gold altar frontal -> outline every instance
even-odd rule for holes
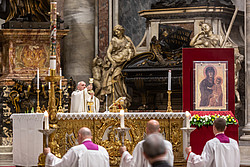
[[[61,158],[67,151],[70,148],[76,144],[78,134],[78,130],[82,127],[87,127],[91,129],[93,137],[93,142],[104,147],[108,151],[110,158],[110,166],[119,166],[121,155],[120,157],[119,149],[121,145],[120,137],[116,130],[116,128],[120,127],[120,117],[119,113],[58,113],[57,116],[58,121],[56,125],[56,131],[50,136],[50,140],[49,145],[51,148],[52,153]],[[132,153],[136,145],[139,141],[143,140],[146,135],[146,123],[151,119],[155,119],[159,121],[160,125],[161,132],[164,137],[172,143],[174,156],[174,166],[182,166],[186,163],[183,157],[183,138],[181,129],[179,129],[183,127],[183,121],[186,115],[182,112],[142,112],[140,113],[125,113],[125,126],[131,129],[126,133],[125,140],[125,145],[130,153]]]

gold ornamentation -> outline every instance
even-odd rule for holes
[[[39,94],[40,90],[38,88],[37,91],[37,110],[36,111],[37,113],[41,113],[39,102]]]
[[[82,127],[86,127],[90,128],[93,133],[93,142],[106,148],[109,154],[110,158],[110,166],[119,166],[120,162],[120,158],[119,149],[122,143],[119,139],[119,134],[114,130],[120,126],[120,120],[117,118],[105,118],[92,119],[88,119],[72,120],[73,119],[58,120],[57,125],[58,127],[53,135],[53,139],[49,140],[56,143],[50,146],[53,154],[61,155],[57,157],[62,157],[72,146],[76,145],[76,139],[78,134],[78,130]],[[173,150],[175,157],[175,164],[183,163],[185,161],[183,157],[182,146],[183,146],[182,139],[182,132],[180,129],[183,123],[183,119],[158,119],[160,124],[161,132],[164,137],[171,142],[173,146]],[[131,154],[134,148],[139,141],[143,140],[146,135],[146,124],[150,119],[125,119],[125,126],[131,129],[126,133],[126,138],[124,142],[128,150]]]

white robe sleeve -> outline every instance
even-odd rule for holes
[[[130,152],[125,151],[122,155],[120,165],[120,167],[143,167],[141,166],[145,167],[150,165],[149,164],[148,162],[144,157],[142,147],[142,142],[144,141],[142,141],[138,143],[135,148],[133,152],[133,156],[128,153]]]
[[[212,165],[214,154],[212,149],[208,141],[205,146],[201,155],[196,155],[195,153],[191,152],[189,155],[187,163],[187,167],[205,167],[206,164],[206,166],[210,166],[212,167]]]
[[[100,106],[100,102],[98,98],[94,96],[93,98],[94,100],[94,113],[98,113],[99,111]]]
[[[74,91],[73,93],[72,91],[71,97],[71,101],[70,112],[73,113],[77,113],[84,112],[84,96],[83,91]]]
[[[45,167],[77,167],[78,165],[78,155],[73,151],[75,150],[70,149],[63,157],[62,159],[58,158],[54,155],[51,153],[47,154],[45,162]]]
[[[166,160],[170,166],[173,166],[174,162],[174,157],[172,149],[172,144],[168,141],[165,140],[165,145],[167,150],[166,159]]]

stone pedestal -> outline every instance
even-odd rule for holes
[[[5,85],[11,85],[12,79],[16,79],[26,81],[30,81],[36,74],[37,67],[40,71],[40,78],[48,75],[49,62],[50,50],[50,30],[48,29],[0,29],[1,49],[0,56],[1,60],[1,64],[0,68],[2,73],[0,80],[0,86]],[[67,36],[68,30],[57,30],[57,72],[59,75],[60,63],[60,42],[63,36]]]

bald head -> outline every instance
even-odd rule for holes
[[[146,131],[148,135],[150,134],[159,132],[160,130],[159,122],[156,120],[150,120],[149,122],[148,120]]]
[[[80,129],[78,133],[82,135],[84,138],[91,137],[92,135],[91,134],[91,130],[89,128],[85,127],[84,127]]]

